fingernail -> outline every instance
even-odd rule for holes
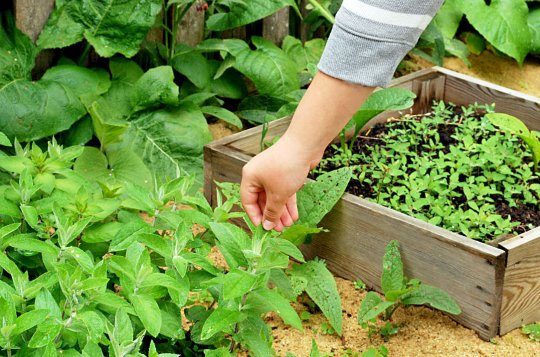
[[[275,224],[273,222],[266,220],[263,223],[263,228],[266,230],[270,230],[274,228],[275,226]]]

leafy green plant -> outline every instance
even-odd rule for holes
[[[470,52],[477,54],[481,53],[486,47],[486,43],[492,46],[495,50],[511,57],[521,64],[528,53],[538,53],[539,40],[538,35],[538,8],[533,1],[529,2],[525,0],[499,0],[486,3],[484,0],[467,1],[457,0],[446,0],[430,25],[424,33],[415,53],[419,54],[437,64],[442,66],[442,61],[446,52],[461,58],[470,65],[467,58]],[[466,31],[460,34],[460,24],[466,21],[471,25],[475,32]],[[420,51],[424,47],[431,47],[432,51],[431,55]]]
[[[263,319],[265,312],[276,311],[287,324],[302,330],[301,319],[289,303],[305,291],[319,306],[335,329],[341,333],[341,310],[339,296],[332,276],[321,261],[304,262],[303,256],[295,245],[275,232],[252,226],[245,213],[232,208],[239,205],[238,185],[224,184],[217,194],[217,205],[213,209],[200,192],[191,195],[194,177],[183,176],[160,183],[153,179],[142,160],[123,151],[107,151],[103,159],[99,150],[79,146],[64,148],[52,140],[44,152],[36,143],[23,146],[16,141],[12,144],[16,155],[2,153],[0,183],[0,311],[4,317],[0,331],[0,346],[9,355],[25,356],[30,355],[53,356],[60,350],[68,354],[99,356],[107,354],[113,356],[185,354],[228,355],[241,348],[248,349],[253,356],[272,356],[271,334]],[[308,204],[320,200],[321,190],[334,190],[323,182],[344,176],[341,170],[322,179],[322,185],[313,181],[305,197]],[[227,262],[227,269],[212,262],[208,256],[214,246]],[[244,219],[249,228],[249,233],[228,222],[232,218]],[[11,143],[2,135],[1,143],[8,148]],[[190,322],[188,329],[182,325],[182,315]],[[297,261],[291,267],[289,257]],[[316,224],[312,215],[310,223]]]
[[[523,325],[521,329],[522,333],[526,334],[532,340],[538,342],[540,342],[540,323],[532,323],[534,324]]]
[[[538,164],[540,161],[540,133],[535,131],[530,131],[522,121],[515,117],[504,113],[491,113],[486,115],[490,122],[503,130],[509,131],[515,134],[528,145],[532,153],[535,166],[538,170]]]
[[[394,313],[399,307],[413,305],[428,305],[438,310],[456,315],[461,313],[461,310],[457,304],[447,293],[440,289],[423,283],[416,279],[409,280],[405,276],[398,242],[394,240],[390,242],[386,247],[383,262],[383,270],[381,278],[381,285],[384,296],[384,300],[376,292],[368,292],[361,304],[358,314],[358,320],[362,327],[367,328],[372,334],[376,332],[386,340],[391,336],[398,332],[398,326],[390,321]],[[380,328],[375,325],[376,319],[383,314],[383,320],[387,321],[385,325]]]
[[[496,129],[485,114],[494,112],[492,107],[475,105],[459,108],[441,103],[434,105],[431,114],[390,119],[387,123],[376,126],[357,139],[352,151],[348,143],[332,146],[327,152],[313,176],[326,170],[338,167],[351,167],[355,172],[348,191],[388,207],[474,239],[488,241],[501,235],[522,233],[538,225],[537,207],[540,197],[540,187],[537,173],[534,169],[534,159],[527,147],[518,137]],[[535,134],[523,131],[524,135],[532,142]]]

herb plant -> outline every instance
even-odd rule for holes
[[[44,151],[36,144],[21,145],[16,141],[12,144],[15,155],[0,153],[0,312],[3,317],[0,328],[0,348],[9,356],[56,356],[58,352],[67,355],[100,356],[187,355],[228,356],[241,349],[248,349],[253,356],[272,356],[272,337],[263,317],[266,312],[276,311],[286,324],[302,330],[301,320],[290,304],[300,294],[306,292],[325,314],[334,329],[341,334],[341,304],[333,277],[321,261],[305,262],[297,246],[276,232],[252,226],[244,212],[232,209],[239,204],[238,186],[225,183],[217,194],[217,205],[213,209],[199,191],[192,195],[193,176],[182,176],[158,184],[138,156],[112,151],[101,157],[100,150],[78,146],[65,148],[53,140]],[[351,171],[343,168],[308,185],[307,190],[299,200],[304,227],[289,236],[293,238],[312,231],[331,203],[319,200],[323,191],[337,198],[346,186],[332,184]],[[213,263],[208,256],[214,247],[223,255],[227,268]],[[249,228],[248,232],[228,222],[232,218],[244,219]],[[8,148],[12,143],[1,135],[1,144]],[[297,262],[291,265],[289,256]]]
[[[383,259],[383,270],[381,278],[381,285],[384,296],[383,300],[376,292],[368,292],[362,301],[358,314],[358,320],[362,327],[367,328],[370,336],[376,333],[381,335],[385,341],[398,332],[398,326],[391,321],[392,316],[399,307],[413,305],[428,305],[438,310],[456,315],[461,313],[461,310],[457,304],[447,293],[440,289],[423,283],[416,279],[407,279],[404,274],[403,264],[399,248],[399,243],[394,240],[389,243],[386,247]],[[376,319],[381,315],[386,323],[381,327],[376,326]]]
[[[538,205],[540,201],[540,181],[534,166],[534,158],[527,146],[517,137],[496,129],[489,120],[493,107],[476,105],[460,108],[440,102],[434,106],[431,113],[391,119],[383,125],[377,125],[358,139],[353,151],[344,152],[343,146],[333,146],[325,155],[314,175],[336,167],[348,166],[356,170],[348,191],[396,210],[471,238],[486,241],[502,235],[522,233],[540,224]],[[533,142],[533,134],[523,131]]]

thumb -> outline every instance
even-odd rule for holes
[[[266,203],[263,214],[263,226],[265,230],[270,230],[279,225],[281,216],[285,207],[287,199],[274,194],[267,193],[267,198]]]

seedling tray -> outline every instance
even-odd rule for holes
[[[452,317],[458,322],[476,331],[481,338],[487,340],[497,335],[502,335],[524,324],[540,320],[540,227],[506,240],[490,244],[482,243],[347,193],[320,224],[330,232],[317,235],[312,243],[301,248],[308,259],[317,256],[326,260],[329,268],[337,275],[351,280],[362,279],[369,288],[381,291],[380,281],[384,249],[389,241],[395,239],[399,241],[407,276],[417,278],[426,283],[444,289],[457,301],[463,311],[461,315]],[[394,80],[390,86],[407,88],[418,95],[412,110],[416,114],[429,112],[433,100],[441,100],[459,105],[495,103],[497,111],[513,115],[521,119],[531,129],[540,131],[540,99],[445,69],[434,67]],[[210,202],[215,203],[215,181],[240,182],[242,166],[260,151],[261,127],[256,127],[206,145],[204,155],[205,193]],[[266,139],[283,134],[291,121],[289,117],[270,123]],[[373,119],[367,126],[383,121],[398,113],[387,112]]]

